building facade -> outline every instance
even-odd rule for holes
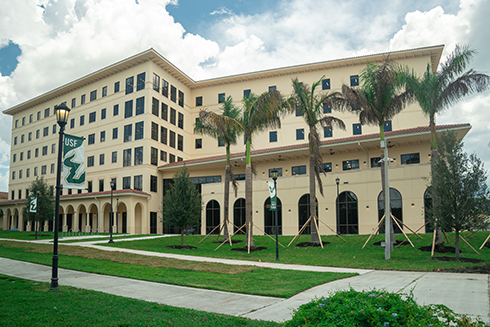
[[[199,186],[203,199],[202,224],[196,232],[208,233],[223,221],[223,204],[225,149],[217,140],[192,133],[200,109],[219,110],[225,97],[232,96],[236,105],[241,107],[241,99],[251,92],[257,94],[274,89],[289,97],[292,91],[291,80],[297,78],[308,85],[322,79],[320,92],[338,91],[342,84],[357,86],[359,74],[368,62],[381,63],[388,54],[381,54],[294,66],[199,81],[192,80],[152,48],[4,111],[13,117],[8,199],[0,202],[4,215],[0,224],[5,229],[31,230],[33,226],[24,219],[23,208],[27,202],[29,184],[37,177],[43,177],[51,185],[55,185],[58,131],[54,110],[55,105],[65,102],[71,109],[65,133],[85,137],[86,166],[86,191],[63,190],[60,205],[60,230],[108,232],[111,207],[110,181],[115,182],[114,200],[114,230],[120,233],[166,233],[174,231],[161,223],[161,201],[174,173],[184,165],[188,166],[191,177]],[[324,197],[317,192],[318,212],[321,233],[366,234],[374,231],[384,208],[381,192],[379,129],[375,126],[361,126],[355,113],[338,113],[325,106],[324,112],[342,119],[347,127],[346,131],[326,128],[323,132],[321,151],[327,173],[323,175]],[[273,228],[267,184],[271,168],[279,169],[278,187],[280,234],[295,235],[308,218],[308,163],[307,126],[301,116],[290,115],[284,118],[280,129],[263,132],[253,136],[253,163],[257,172],[253,181],[254,234],[272,233]],[[411,228],[416,229],[424,224],[424,204],[430,168],[430,132],[427,119],[417,104],[412,104],[385,125],[385,136],[389,145],[390,171],[391,202],[393,213]],[[239,186],[237,198],[230,196],[230,220],[235,230],[243,225],[245,218],[244,180],[245,169],[243,140],[232,147],[233,167]],[[390,53],[390,58],[400,64],[408,66],[420,74],[428,65],[437,68],[444,46],[434,46]],[[438,125],[438,131],[455,130],[461,138],[470,130],[470,124]],[[52,229],[51,224],[45,224],[44,229]]]

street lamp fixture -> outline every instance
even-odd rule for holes
[[[67,123],[70,110],[65,103],[63,103],[54,107],[54,108],[58,125],[60,126],[59,133],[58,153],[57,162],[56,185],[55,207],[54,236],[53,248],[52,269],[52,274],[50,290],[58,290],[58,243],[59,221],[60,194],[62,189],[61,180],[62,158],[62,153],[64,137],[64,128]]]
[[[113,236],[112,238],[113,226],[113,219],[114,215],[113,208],[113,190],[115,189],[115,185],[116,186],[114,181],[112,181],[110,182],[111,194],[111,209],[109,222],[110,224],[109,228],[110,230],[110,239],[108,243],[114,243]]]
[[[336,222],[337,220],[337,227],[338,225],[339,226],[340,213],[339,212],[339,190],[340,178],[337,177],[335,180],[337,188],[337,198],[336,205],[337,217]],[[339,232],[338,226],[337,231]]]
[[[278,217],[277,198],[277,183],[276,183],[278,176],[279,171],[275,168],[273,168],[270,173],[271,176],[274,182],[274,188],[276,195],[276,200],[275,219],[275,224],[276,244],[276,261],[280,260],[279,259],[278,237]]]

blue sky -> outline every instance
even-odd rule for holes
[[[187,74],[196,80],[266,69],[417,47],[446,44],[444,56],[450,53],[456,44],[468,44],[480,52],[471,63],[474,69],[490,74],[490,46],[487,21],[490,16],[490,0],[325,0],[321,1],[307,0],[136,0],[21,0],[4,3],[0,15],[0,112],[38,95],[149,48],[154,48]],[[490,160],[490,91],[464,99],[437,119],[438,124],[467,122],[472,124],[472,129],[465,139],[465,147],[468,152],[476,152],[489,168]],[[0,113],[0,133],[0,191],[8,191],[11,117]]]

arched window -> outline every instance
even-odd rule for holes
[[[298,206],[298,232],[308,220],[310,216],[310,196],[309,194],[305,194],[299,199]],[[307,235],[311,234],[311,220],[310,222],[303,232],[302,234],[307,234]],[[318,216],[318,202],[316,198],[316,206],[317,218]]]
[[[219,203],[215,200],[211,200],[207,203],[206,208],[206,234],[210,233],[213,229],[214,229],[213,234],[218,234],[220,230],[217,227],[215,230],[215,227],[219,225],[220,223],[220,207]]]
[[[400,192],[394,188],[390,188],[390,199],[391,211],[392,215],[398,219],[403,222],[402,201],[402,197]],[[380,191],[378,198],[378,223],[382,218],[385,211],[385,205],[383,191]],[[394,233],[402,233],[401,229],[398,226],[394,221],[393,223]],[[384,233],[384,225],[383,223],[380,229],[380,233]],[[401,224],[399,225],[403,228]]]
[[[425,223],[427,223],[430,216],[430,211],[432,207],[432,197],[428,188],[424,193],[424,211]],[[428,223],[425,227],[425,232],[428,233],[433,233],[434,229],[434,227],[432,224]]]
[[[338,208],[337,217],[337,232],[340,234],[359,234],[358,221],[358,201],[357,197],[353,192],[349,191],[345,191],[340,193],[336,203]]]
[[[270,197],[268,197],[264,203],[264,232],[270,235],[275,235],[275,213],[274,211],[270,211]],[[277,197],[277,204],[276,208],[278,217],[278,235],[282,235],[282,204],[281,200]]]
[[[246,220],[246,211],[245,209],[246,205],[246,201],[244,198],[240,198],[235,201],[233,209],[233,214],[234,232],[235,232],[245,224]],[[243,227],[238,234],[245,234],[246,230],[246,229],[247,228]]]

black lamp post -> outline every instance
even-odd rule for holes
[[[119,198],[120,197],[116,196],[116,217],[115,215],[116,219],[115,225],[116,227],[116,235],[118,232],[118,202]]]
[[[67,122],[70,110],[65,103],[59,105],[54,107],[57,121],[58,125],[60,126],[59,133],[58,155],[57,162],[56,185],[55,207],[54,236],[54,243],[52,263],[52,272],[51,285],[50,290],[58,290],[58,241],[59,219],[60,194],[62,189],[61,182],[62,157],[62,153],[64,137],[64,129]]]
[[[337,230],[339,231],[338,225],[339,225],[340,218],[339,207],[339,189],[340,179],[337,177],[335,180],[337,187],[337,199],[336,203],[337,215]]]
[[[112,237],[113,225],[113,219],[114,215],[113,210],[113,191],[115,187],[115,182],[113,181],[110,182],[111,192],[111,210],[109,222],[110,224],[110,239],[108,243],[114,243],[114,241]]]
[[[38,224],[39,202],[40,204],[39,198],[40,192],[38,189],[36,192],[37,197],[36,214],[34,226],[35,230],[35,237],[36,241],[38,237],[38,231],[37,233],[38,228]]]
[[[276,182],[278,177],[278,170],[274,168],[273,168],[270,173],[272,178],[274,182],[274,187],[276,195],[276,200],[275,219],[275,224],[276,244],[276,261],[280,260],[279,259],[278,237],[278,217],[277,198],[277,186]]]

